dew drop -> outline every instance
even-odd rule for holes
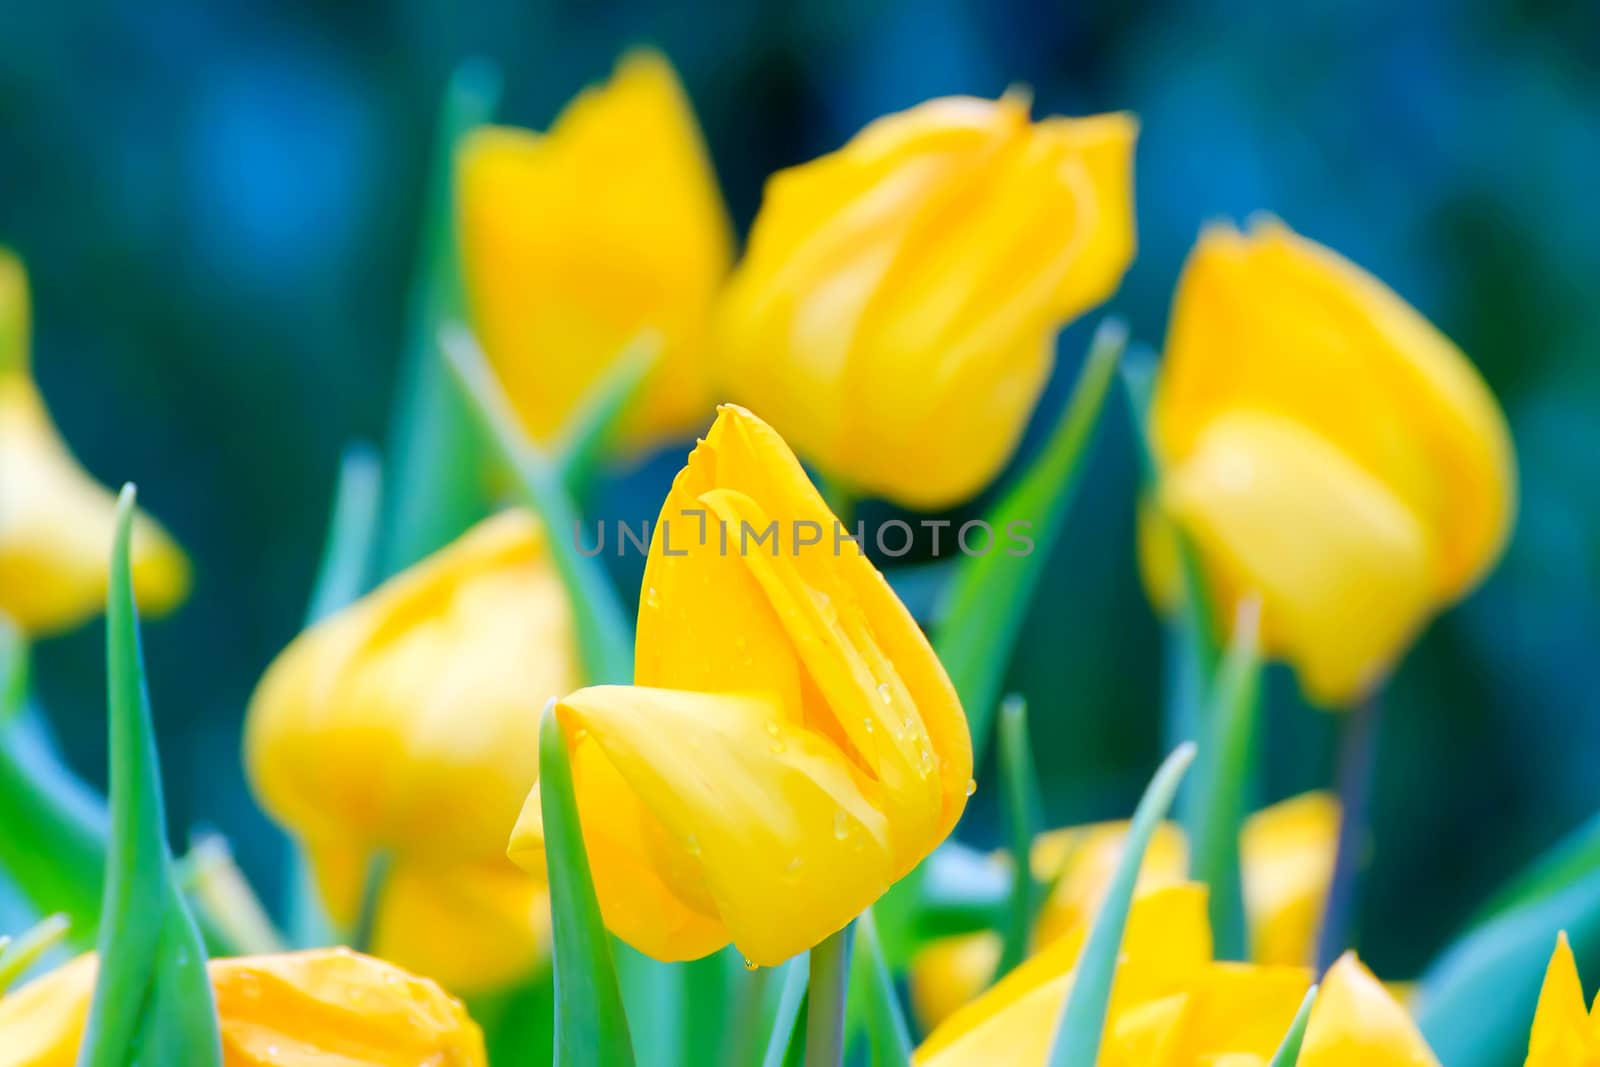
[[[874,720],[870,716],[863,719],[863,724],[864,730],[869,734],[873,732],[875,728]]]
[[[835,813],[833,820],[833,834],[836,839],[842,841],[848,838],[850,830],[850,821],[848,815],[841,809]]]
[[[969,779],[966,788],[965,795],[969,797],[973,796],[977,790],[977,784],[975,779]]]
[[[750,959],[748,958],[744,958],[744,966],[747,971],[753,972],[758,970],[759,965]]]
[[[701,856],[701,847],[696,835],[691,833],[687,837],[685,841],[685,846],[687,851],[690,856],[697,857]]]
[[[892,702],[892,696],[890,687],[887,682],[880,682],[876,688],[877,695],[883,703],[888,704]]]
[[[647,588],[645,602],[647,606],[653,609],[660,607],[660,595],[656,587],[652,585]]]

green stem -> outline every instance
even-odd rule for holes
[[[1367,833],[1371,784],[1375,766],[1382,705],[1376,689],[1349,712],[1344,727],[1338,770],[1338,793],[1341,806],[1341,820],[1334,868],[1319,938],[1316,962],[1319,974],[1324,972],[1350,944],[1363,848]]]
[[[775,968],[759,968],[753,972],[744,972],[735,977],[732,1013],[722,1043],[720,1062],[728,1067],[741,1067],[756,1062],[764,1046],[765,1035],[762,1030],[762,1020]]]
[[[363,886],[361,899],[355,923],[351,930],[350,944],[357,952],[372,952],[377,920],[382,895],[392,867],[392,858],[388,852],[380,851],[373,854],[369,862]]]
[[[846,996],[854,926],[853,922],[829,937],[810,951],[809,1005],[805,1062],[808,1067],[841,1067],[844,1052]]]

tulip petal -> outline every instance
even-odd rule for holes
[[[1339,1067],[1357,1062],[1364,1067],[1439,1067],[1439,1063],[1409,1016],[1382,985],[1351,952],[1346,954],[1328,970],[1315,1001],[1302,1045],[1299,1067]]]
[[[1232,591],[1223,604],[1253,592],[1263,598],[1262,637],[1266,648],[1295,662],[1308,694],[1319,703],[1345,705],[1381,678],[1425,620],[1430,606],[1432,539],[1399,499],[1323,439],[1284,419],[1264,412],[1232,412],[1210,422],[1193,455],[1168,473],[1161,504],[1189,531],[1213,570],[1212,587]]]
[[[1332,794],[1316,792],[1289,799],[1254,814],[1244,824],[1240,843],[1252,956],[1258,963],[1282,965],[1306,964],[1312,958],[1331,880],[1340,818],[1340,805]]]

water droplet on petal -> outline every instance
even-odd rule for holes
[[[850,832],[850,818],[842,809],[835,813],[833,820],[833,833],[835,838],[841,841],[846,840]]]
[[[965,795],[969,797],[973,796],[977,790],[977,784],[975,779],[969,779],[966,788]]]
[[[660,595],[656,587],[652,585],[647,588],[645,598],[645,602],[647,606],[653,609],[660,607]]]
[[[743,962],[746,970],[752,972],[756,971],[760,966],[748,958],[744,958]]]
[[[877,695],[883,703],[888,704],[892,702],[892,695],[890,687],[887,682],[880,682],[876,688]]]
[[[874,720],[870,716],[863,719],[863,726],[866,733],[872,733],[875,728]]]
[[[691,833],[687,837],[685,841],[685,847],[690,856],[699,857],[701,853],[701,847],[699,842],[697,836]]]

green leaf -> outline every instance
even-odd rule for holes
[[[913,1048],[910,1031],[879,937],[873,910],[869,907],[856,921],[856,939],[862,966],[865,970],[863,986],[866,1005],[866,1027],[875,1067],[909,1067]]]
[[[633,645],[632,629],[606,573],[596,557],[583,555],[577,542],[578,517],[558,470],[524,435],[499,384],[470,333],[459,325],[444,328],[440,339],[451,368],[472,399],[474,412],[507,465],[515,472],[526,503],[544,519],[553,561],[567,590],[574,614],[580,655],[590,684],[625,684],[632,679]]]
[[[808,1024],[809,954],[801,954],[785,964],[787,971],[762,1067],[796,1067],[803,1062]]]
[[[109,579],[107,629],[111,832],[108,851],[99,943],[99,972],[78,1061],[79,1067],[132,1067],[137,1064],[178,1063],[200,1067],[221,1067],[221,1051],[215,1007],[201,938],[175,877],[165,830],[164,807],[132,587],[129,554],[135,495],[131,484],[121,492]]]
[[[722,1037],[719,1060],[723,1067],[750,1067],[761,1059],[778,1005],[781,988],[774,985],[774,977],[785,972],[780,968],[758,968],[752,971],[745,969],[737,952],[731,946],[707,959],[719,960],[724,972],[721,1027]],[[692,1058],[689,1063],[697,1067],[701,1060]],[[700,1010],[695,1011],[696,1020],[701,1020]]]
[[[540,790],[553,927],[552,958],[556,1005],[556,1064],[560,1067],[578,1067],[593,1064],[602,1067],[631,1067],[635,1059],[608,932],[602,919],[589,868],[564,738],[553,700],[546,705],[540,727]]]
[[[854,940],[854,921],[813,947],[809,954],[808,1012],[805,1062],[808,1067],[841,1067],[845,1050],[847,994]]]
[[[1180,605],[1177,616],[1167,623],[1165,733],[1168,746],[1199,739],[1204,733],[1204,712],[1222,651],[1214,622],[1214,603],[1196,552],[1183,530],[1172,529],[1178,560]],[[1159,463],[1149,427],[1149,414],[1156,372],[1155,354],[1141,348],[1123,362],[1121,379],[1140,459],[1142,491],[1147,497],[1159,484]],[[1179,807],[1185,809],[1191,790],[1185,790]]]
[[[187,854],[177,862],[178,879],[195,914],[210,956],[264,955],[284,951],[285,945],[261,902],[237,865],[226,839],[219,833],[205,832],[196,836]]]
[[[1314,984],[1306,994],[1298,1011],[1268,1067],[1294,1067],[1298,1060],[1306,1029],[1318,989]]]
[[[367,591],[374,576],[379,537],[383,475],[379,458],[370,446],[360,443],[348,446],[342,455],[323,550],[304,621],[308,627],[350,604]],[[291,944],[301,948],[329,945],[338,940],[300,842],[291,840],[283,884],[287,908],[286,930]]]
[[[409,301],[406,349],[398,376],[398,393],[388,449],[388,497],[385,503],[383,573],[394,574],[453,540],[489,510],[483,444],[463,397],[444,368],[437,342],[442,323],[463,319],[465,302],[455,229],[455,164],[458,145],[471,129],[490,121],[501,90],[498,68],[484,60],[471,60],[458,67],[447,86],[438,121],[422,226]]]
[[[1119,320],[1106,319],[1098,329],[1070,399],[1040,454],[984,518],[995,531],[1004,532],[1019,524],[1033,536],[1033,550],[1019,557],[1000,551],[965,557],[956,572],[944,621],[934,633],[934,645],[967,711],[976,761],[981,764],[1006,671],[1040,577],[1061,534],[1112,377],[1126,343],[1127,330]]]
[[[1441,1062],[1454,1067],[1495,1067],[1521,1061],[1526,1052],[1529,1027],[1558,931],[1565,930],[1579,959],[1600,958],[1600,869],[1564,887],[1506,911],[1457,939],[1424,973],[1418,998],[1417,1021]]]
[[[640,953],[624,943],[613,939],[612,950],[625,1009],[639,1067],[678,1067],[695,1036],[686,1031],[685,1014],[688,1008],[687,964],[664,963]],[[714,1038],[700,1034],[703,1049],[709,1050],[692,1063],[702,1063],[716,1045]]]
[[[0,997],[24,973],[28,970],[47,952],[66,936],[70,924],[66,916],[58,913],[43,920],[14,940],[8,937],[0,937]]]
[[[595,482],[597,471],[603,459],[615,446],[625,417],[635,406],[660,357],[662,342],[655,330],[646,330],[637,336],[602,374],[599,381],[590,389],[563,436],[563,443],[558,450],[566,489],[572,500],[583,501]]]
[[[510,988],[467,998],[466,1004],[471,1017],[484,1031],[488,1063],[496,1066],[547,1064],[552,1063],[554,1054],[554,990],[550,973],[546,971]]]
[[[1190,876],[1208,886],[1209,909],[1217,959],[1242,961],[1249,958],[1240,853],[1240,836],[1247,810],[1247,796],[1250,790],[1262,667],[1258,640],[1260,605],[1254,598],[1242,602],[1233,630],[1233,638],[1212,686],[1211,705],[1206,716],[1207,739],[1200,749],[1192,785],[1194,824],[1188,828],[1191,845]]]
[[[1193,743],[1186,743],[1173,752],[1159,768],[1135,811],[1117,866],[1076,966],[1075,975],[1050,1052],[1049,1067],[1094,1067],[1097,1061],[1116,967],[1140,867],[1151,838],[1172,805],[1178,787],[1196,752]]]
[[[0,728],[4,727],[23,708],[28,690],[30,661],[27,641],[19,628],[0,612]]]
[[[1476,927],[1505,912],[1539,902],[1600,870],[1600,815],[1596,815],[1568,835],[1546,852],[1493,897],[1474,919],[1470,926]]]
[[[1008,844],[1013,866],[1011,900],[1002,940],[1002,952],[995,974],[996,979],[1006,975],[1027,957],[1037,910],[1043,899],[1040,887],[1033,876],[1031,858],[1033,840],[1041,828],[1042,808],[1029,739],[1026,704],[1020,696],[1011,695],[1001,705],[998,727],[1000,767],[1004,790]]]

